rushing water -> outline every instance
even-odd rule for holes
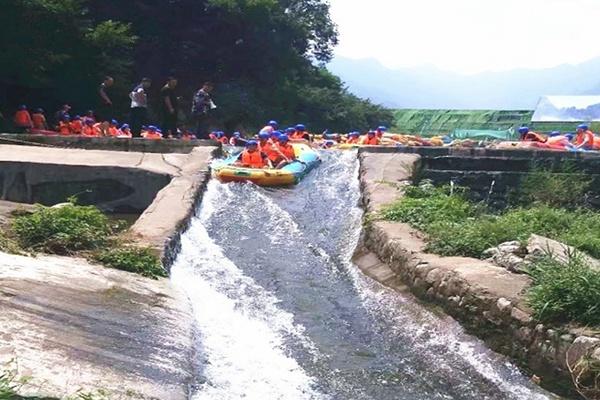
[[[214,181],[210,183],[196,218],[182,238],[182,250],[172,270],[172,281],[187,292],[193,305],[198,331],[198,378],[193,399],[235,400],[293,400],[297,399],[366,400],[502,399],[533,400],[550,398],[542,390],[529,383],[507,360],[486,349],[480,341],[466,334],[454,320],[426,309],[409,295],[396,293],[363,276],[350,260],[360,233],[362,212],[359,207],[358,166],[355,153],[324,153],[324,164],[293,189],[268,190],[248,184],[223,185]]]

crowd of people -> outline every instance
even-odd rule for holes
[[[535,143],[548,148],[571,150],[600,150],[600,137],[597,137],[590,129],[589,125],[585,124],[580,124],[575,133],[563,133],[556,131],[546,135],[532,131],[526,126],[519,127],[520,141],[527,142]]]
[[[193,97],[191,112],[196,124],[195,130],[183,129],[179,120],[181,99],[175,92],[178,82],[175,77],[169,77],[160,91],[160,109],[162,130],[158,125],[149,125],[148,100],[148,90],[152,84],[151,78],[144,78],[129,93],[130,102],[129,119],[128,123],[120,123],[113,117],[116,113],[111,96],[110,89],[114,84],[114,79],[107,75],[98,87],[98,103],[95,110],[90,110],[82,114],[74,114],[70,105],[66,103],[56,112],[51,122],[42,108],[29,109],[26,105],[21,105],[14,114],[13,124],[16,131],[22,133],[70,135],[78,135],[92,137],[104,136],[125,138],[138,137],[149,139],[176,138],[184,139],[206,139],[210,137],[208,119],[210,111],[216,108],[211,96],[214,85],[210,82],[206,82],[195,93]]]

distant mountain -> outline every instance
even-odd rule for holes
[[[581,95],[600,94],[600,57],[578,65],[563,65],[552,68],[537,70],[521,69],[499,72],[488,72],[471,75],[464,75],[443,71],[431,66],[397,69],[388,69],[374,59],[354,60],[337,56],[328,66],[331,71],[342,78],[353,93],[393,108],[458,109],[518,109],[529,110],[534,109],[539,98],[545,95]]]

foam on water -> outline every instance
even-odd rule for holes
[[[201,211],[201,219],[195,219],[187,233],[182,238],[182,250],[172,269],[172,281],[187,293],[191,301],[200,336],[202,355],[206,365],[200,365],[205,380],[193,398],[198,400],[207,399],[231,400],[236,399],[262,400],[267,399],[326,399],[313,388],[315,382],[286,351],[286,336],[292,336],[313,352],[315,348],[303,334],[303,327],[294,324],[292,315],[277,308],[277,299],[257,285],[224,256],[220,248],[210,238],[201,220],[218,210],[218,203],[206,201],[207,208]],[[209,190],[208,199],[217,192]]]

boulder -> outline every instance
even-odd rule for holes
[[[530,260],[540,257],[550,256],[561,262],[566,263],[572,255],[576,254],[582,258],[591,268],[600,271],[600,261],[591,257],[584,253],[579,251],[572,247],[560,242],[541,236],[533,234],[528,240],[527,249],[528,254],[527,259]]]

